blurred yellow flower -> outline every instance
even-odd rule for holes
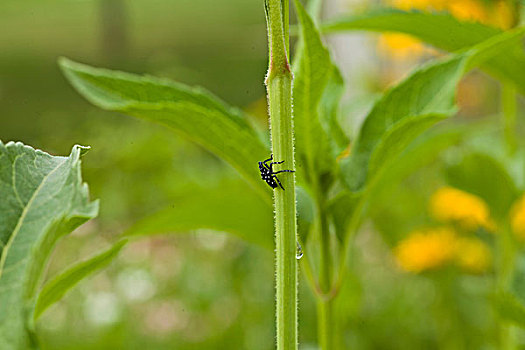
[[[483,23],[487,23],[489,16],[488,9],[478,0],[450,0],[448,3],[447,10],[455,17],[459,19],[470,21],[477,21]]]
[[[455,245],[456,241],[455,234],[451,229],[445,228],[439,228],[420,231],[416,231],[409,236],[398,245],[395,249],[395,256],[398,263],[404,270],[411,272],[419,272],[435,268],[442,266],[453,259],[455,255]]]
[[[507,1],[498,1],[494,7],[490,20],[491,24],[502,29],[509,29],[515,24],[516,18],[516,9],[512,7],[511,3]]]
[[[492,220],[491,220],[488,207],[483,200],[476,196],[460,190],[450,187],[443,187],[435,192],[432,196],[430,202],[430,212],[434,218],[442,222],[449,223],[449,222],[459,224],[463,228],[469,230],[475,230],[480,227],[493,231],[496,228]]]
[[[521,239],[525,240],[525,194],[514,204],[511,213],[511,227],[514,234]]]
[[[397,59],[402,60],[408,57],[414,56],[419,56],[423,54],[426,49],[423,43],[409,35],[396,33],[387,33],[380,36],[378,42],[378,48],[381,53],[390,55],[393,59]]]
[[[487,245],[477,238],[465,237],[458,236],[453,230],[449,228],[442,227],[415,231],[399,243],[395,249],[394,254],[397,262],[404,271],[417,273],[438,268],[450,263],[454,263],[467,272],[472,273],[481,273],[486,271],[490,266],[492,260],[490,251]]]
[[[393,7],[398,8],[404,10],[414,10],[412,9],[421,10],[440,10],[444,9],[446,4],[450,0],[393,0],[388,3]]]
[[[459,266],[465,270],[472,273],[481,273],[486,271],[489,267],[492,260],[490,251],[487,245],[480,240],[475,238],[459,238],[456,247],[456,260]]]
[[[498,27],[502,29],[508,29],[513,26],[515,19],[515,10],[510,2],[505,0],[498,0],[490,3],[482,0],[387,0],[386,3],[395,8],[406,10],[439,11],[447,11],[455,17],[461,20],[470,21],[476,21],[488,25]],[[383,53],[387,53],[395,59],[405,59],[411,57],[417,57],[425,53],[425,46],[416,39],[404,34],[383,34],[379,41],[379,50]]]

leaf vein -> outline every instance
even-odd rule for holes
[[[46,181],[64,162],[60,162],[54,169],[52,169],[49,173],[45,175],[41,182],[32,195],[26,206],[24,206],[23,212],[18,220],[13,232],[3,250],[2,251],[2,255],[0,258],[0,279],[1,279],[9,250],[14,240],[17,236],[20,231],[23,222],[28,212],[28,211],[37,195],[40,191]]]
[[[24,208],[24,204],[18,192],[16,184],[16,164],[21,155],[16,155],[16,156],[13,162],[12,173],[12,184],[14,193],[17,200],[20,205],[21,208]],[[0,275],[1,277],[1,272]]]

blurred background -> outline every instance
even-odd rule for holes
[[[53,256],[48,273],[50,277],[73,262],[104,248],[137,220],[177,202],[178,198],[191,190],[236,177],[235,172],[210,153],[162,127],[98,109],[90,105],[70,87],[55,64],[61,55],[91,65],[160,76],[192,85],[202,85],[232,105],[243,107],[263,129],[267,125],[264,78],[267,67],[266,30],[262,0],[4,0],[0,1],[0,140],[20,141],[55,155],[67,155],[74,144],[90,145],[93,149],[83,159],[83,175],[93,198],[100,199],[100,215],[61,241]],[[273,252],[221,233],[201,230],[182,234],[171,234],[133,241],[107,270],[79,284],[64,299],[46,312],[37,325],[45,349],[274,349],[274,291]],[[486,248],[472,248],[475,257],[465,270],[446,267],[421,274],[428,267],[415,264],[409,259],[410,245],[399,245],[411,232],[435,221],[438,210],[425,210],[438,201],[436,191],[450,182],[451,167],[461,158],[461,147],[438,154],[378,197],[371,220],[363,227],[353,247],[349,280],[343,291],[343,324],[346,343],[356,349],[489,349],[495,343],[494,316],[486,300],[491,260]],[[334,35],[326,40],[348,83],[341,122],[353,132],[379,94],[422,61],[440,54],[406,36],[361,34]],[[507,157],[508,152],[502,137],[498,82],[476,71],[465,78],[458,90],[460,109],[456,121],[473,123],[479,131],[468,142],[480,147],[489,143],[493,153]],[[450,1],[458,6],[445,6],[443,1],[404,1],[326,0],[322,17],[363,12],[367,8],[384,6],[444,10],[459,17],[506,29],[519,22],[519,9],[508,2],[483,0]],[[316,349],[315,301],[305,282],[300,285],[300,341],[302,349]],[[518,186],[523,187],[523,168],[515,170]],[[443,234],[432,247],[443,247]],[[491,228],[487,221],[478,225],[488,232]]]

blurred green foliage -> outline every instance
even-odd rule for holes
[[[239,180],[232,170],[210,153],[152,124],[104,112],[89,105],[70,88],[56,66],[56,58],[63,55],[102,66],[172,78],[185,83],[202,85],[233,105],[249,106],[263,97],[267,54],[264,13],[260,2],[239,0],[222,1],[220,6],[213,0],[146,1],[90,0],[3,0],[0,4],[0,21],[3,33],[0,37],[0,140],[19,140],[55,154],[66,154],[74,143],[91,145],[93,150],[83,159],[84,180],[90,184],[91,197],[101,199],[100,217],[84,226],[72,236],[60,242],[49,269],[49,279],[71,263],[98,251],[138,220],[170,205],[177,205],[182,193],[196,187],[203,190],[220,182]],[[372,220],[363,228],[351,250],[349,277],[341,290],[338,307],[347,346],[356,349],[497,349],[498,341],[497,317],[490,303],[493,275],[465,275],[452,268],[421,275],[401,273],[390,250],[412,230],[434,224],[426,208],[433,190],[447,183],[484,197],[498,216],[506,218],[510,204],[523,189],[523,153],[509,154],[503,142],[498,113],[497,98],[486,98],[472,110],[461,108],[458,119],[466,123],[469,132],[453,134],[465,127],[449,121],[448,137],[427,133],[400,161],[389,169],[390,184],[382,187],[371,206]],[[274,313],[273,262],[272,253],[224,234],[199,230],[186,234],[138,240],[129,245],[107,271],[84,282],[44,314],[37,326],[46,349],[272,349],[274,345]],[[304,349],[314,348],[316,328],[315,307],[311,293],[301,282],[300,301],[300,341]],[[479,157],[510,174],[511,183],[488,177],[472,177],[486,170]],[[519,253],[513,290],[523,301],[523,255]],[[473,83],[488,87],[490,97],[499,92],[495,82],[483,77]],[[525,344],[525,334],[513,328],[518,344]],[[516,131],[523,137],[522,104]],[[483,124],[471,122],[485,116]],[[509,191],[499,191],[501,184]],[[375,91],[362,91],[367,96]],[[266,123],[264,115],[258,122]]]

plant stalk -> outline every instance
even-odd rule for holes
[[[518,142],[516,132],[517,108],[517,91],[516,87],[510,84],[505,82],[502,86],[502,92],[501,90],[502,98],[503,124],[505,140],[509,151],[511,154],[515,152],[518,146]]]
[[[516,247],[510,228],[511,227],[506,226],[499,231],[496,243],[497,254],[496,277],[496,293],[503,295],[509,291],[515,271]],[[500,317],[499,324],[500,348],[504,350],[513,350],[517,348],[516,339],[515,339],[512,325]]]
[[[320,349],[325,350],[332,350],[336,349],[336,318],[334,304],[335,306],[335,300],[331,298],[327,300],[323,300],[322,298],[318,298],[317,304],[318,322],[318,341]]]
[[[288,0],[265,0],[270,52],[269,68],[266,81],[268,96],[273,156],[275,161],[284,161],[282,167],[274,170],[295,169],[293,141],[292,102],[292,75],[288,61]],[[275,219],[276,231],[276,308],[277,330],[277,350],[284,350],[297,349],[297,301],[296,216],[295,173],[284,173],[279,177],[284,190],[278,187],[274,190]]]
[[[332,267],[333,269],[330,241],[330,232],[325,208],[324,197],[323,195],[319,195],[317,199],[318,203],[318,209],[320,241],[320,272],[319,281],[320,287],[323,293],[328,293],[332,286]]]
[[[319,285],[322,295],[317,295],[318,313],[318,341],[321,350],[331,350],[335,349],[335,330],[336,322],[334,306],[334,296],[331,292],[333,280],[333,263],[331,249],[331,240],[327,214],[326,209],[326,204],[325,195],[319,190],[316,200],[317,200],[317,213],[319,220],[318,224],[320,248]]]

